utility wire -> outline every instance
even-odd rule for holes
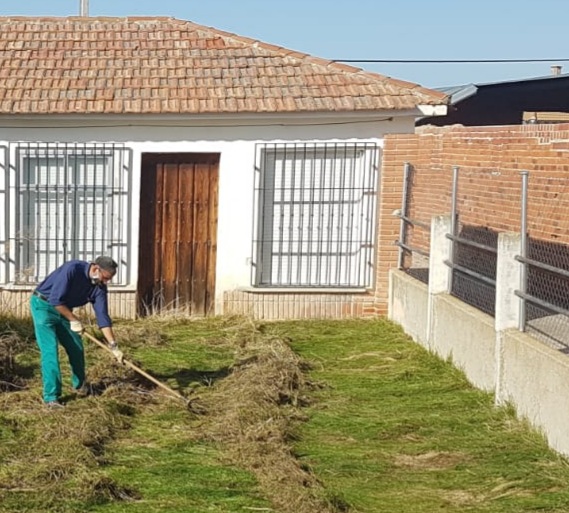
[[[569,58],[553,59],[544,59],[479,59],[445,60],[413,60],[373,59],[332,59],[331,62],[356,63],[519,63],[542,62],[568,62]]]

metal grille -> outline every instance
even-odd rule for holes
[[[114,284],[126,284],[128,279],[128,254],[130,226],[130,160],[128,152],[121,145],[98,144],[20,143],[11,148],[11,201],[9,212],[16,215],[12,223],[12,256],[15,263],[14,282],[20,284],[36,284],[63,262],[73,259],[92,260],[99,255],[111,255],[120,265]]]
[[[254,216],[253,272],[252,281],[255,286],[274,287],[369,287],[373,278],[378,171],[378,146],[373,143],[283,144],[258,144],[256,153],[255,186],[256,206]]]

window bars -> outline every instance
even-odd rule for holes
[[[254,213],[252,282],[255,287],[362,288],[371,286],[374,265],[378,171],[378,146],[373,143],[282,143],[282,144],[257,144],[255,174],[255,206]]]
[[[16,215],[10,226],[13,242],[12,257],[15,264],[14,281],[18,284],[36,284],[63,262],[73,259],[92,260],[99,255],[110,255],[120,264],[117,276],[113,284],[126,284],[128,279],[126,266],[130,228],[130,158],[121,144],[19,143],[12,148],[10,171],[14,174],[9,178],[11,190],[9,211]]]
[[[8,208],[8,185],[7,181],[8,177],[8,147],[0,144],[0,205],[4,205],[3,217],[1,222],[0,220],[0,284],[7,282],[7,273],[9,262],[9,246],[8,242],[9,222],[10,218]]]

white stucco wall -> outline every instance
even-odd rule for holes
[[[414,131],[414,117],[410,115],[392,118],[390,114],[373,113],[350,117],[333,115],[279,118],[246,118],[196,120],[179,118],[175,120],[109,117],[73,119],[4,119],[0,131],[0,146],[20,142],[103,143],[122,143],[132,151],[133,165],[132,198],[132,228],[130,254],[131,266],[128,288],[135,290],[137,281],[138,255],[138,227],[141,153],[220,153],[219,180],[217,261],[216,266],[216,312],[220,313],[223,292],[251,286],[251,258],[252,246],[255,145],[259,143],[288,142],[374,142],[382,146],[385,133],[408,133]],[[0,222],[0,252],[6,253],[4,225]],[[5,211],[3,179],[3,175],[0,179],[0,213]],[[3,264],[0,270],[0,284],[8,287]]]

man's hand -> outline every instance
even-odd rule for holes
[[[109,347],[118,362],[118,363],[123,364],[123,361],[124,357],[123,352],[118,349],[118,344],[115,342],[110,342]]]
[[[84,329],[82,323],[78,320],[72,320],[74,321],[70,321],[70,329],[74,332],[78,334],[79,334],[83,333]]]

